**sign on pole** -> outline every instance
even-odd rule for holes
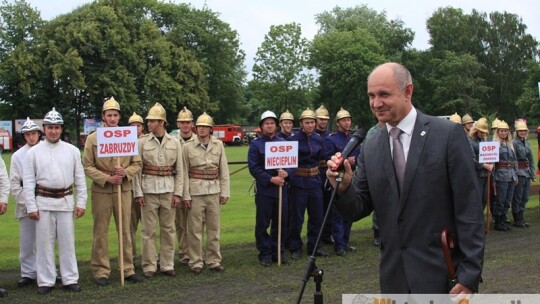
[[[278,141],[276,142],[265,142],[265,169],[273,169],[294,168],[298,167],[298,141]]]
[[[499,162],[499,154],[500,142],[496,141],[492,141],[494,142],[480,142],[479,145],[479,158],[478,162],[481,163],[494,163]]]
[[[96,129],[97,137],[97,147],[98,157],[108,157],[129,156],[138,155],[138,145],[137,130],[135,126],[131,126],[129,127],[110,127],[98,128]]]
[[[114,157],[138,155],[138,147],[137,130],[135,126],[128,127],[110,127],[98,128],[96,129],[97,137],[97,147],[98,157]],[[118,228],[119,256],[119,262],[121,286],[124,286],[124,270],[123,266],[124,262],[123,251],[123,231],[122,216],[119,216]],[[117,184],[117,202],[118,214],[122,215],[122,197],[121,184]],[[116,166],[120,168],[120,158],[118,158]]]

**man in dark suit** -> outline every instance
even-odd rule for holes
[[[358,159],[358,167],[353,176],[350,164],[344,160],[345,172],[338,191],[337,208],[341,214],[357,221],[375,211],[379,220],[381,242],[380,285],[381,292],[387,294],[426,293],[439,294],[448,292],[448,273],[441,245],[441,231],[446,228],[458,244],[451,254],[457,275],[457,284],[450,290],[450,294],[469,294],[477,291],[481,277],[485,236],[481,202],[471,152],[461,126],[442,119],[426,115],[416,110],[412,105],[413,84],[409,71],[402,65],[395,63],[387,63],[377,67],[368,77],[368,92],[371,109],[379,121],[387,123],[382,129],[364,143]],[[326,174],[334,187],[338,173],[328,170]],[[400,151],[405,164],[394,164],[393,159],[401,158],[392,153]],[[389,134],[395,126],[399,134],[394,140]],[[336,155],[327,163],[330,168],[338,161]]]

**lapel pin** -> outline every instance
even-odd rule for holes
[[[426,131],[422,131],[420,134],[421,136],[425,136],[426,135]]]

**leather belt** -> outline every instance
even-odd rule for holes
[[[321,168],[327,168],[327,161],[325,160],[320,160],[318,164],[318,167]]]
[[[207,180],[213,180],[218,179],[219,175],[219,169],[217,168],[200,169],[196,169],[190,168],[189,171],[189,176],[190,178]]]
[[[158,166],[146,164],[143,164],[142,174],[143,172],[143,174],[159,176],[172,176],[176,174],[175,169],[173,166]]]
[[[528,169],[529,167],[529,162],[527,161],[518,161],[518,169]]]
[[[311,177],[318,176],[319,174],[319,167],[303,168],[299,168],[301,167],[297,168],[296,167],[294,174],[298,176],[307,177]]]
[[[496,169],[510,169],[515,168],[515,162],[511,162],[503,161],[502,162],[498,162],[496,165]]]
[[[35,191],[37,196],[40,196],[54,198],[64,198],[65,196],[72,195],[73,191],[72,189],[72,185],[67,188],[63,189],[57,189],[44,187],[40,185],[36,185],[36,187]]]

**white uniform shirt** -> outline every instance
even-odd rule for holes
[[[15,199],[16,205],[16,210],[15,212],[16,218],[21,218],[29,216],[26,210],[26,202],[23,191],[23,173],[24,161],[27,151],[32,147],[27,144],[21,148],[16,151],[12,156],[10,170],[10,175],[11,193]]]
[[[8,203],[8,198],[10,190],[10,184],[5,163],[2,157],[0,155],[0,203]]]
[[[27,152],[24,163],[23,188],[26,204],[27,212],[30,213],[40,210],[57,211],[74,211],[75,207],[73,195],[69,195],[62,198],[53,198],[40,196],[36,196],[35,191],[36,185],[56,189],[64,189],[69,187],[74,184],[76,189],[77,199],[77,207],[86,209],[87,189],[84,170],[82,164],[79,150],[73,145],[60,141],[56,143],[51,143],[45,140]]]

